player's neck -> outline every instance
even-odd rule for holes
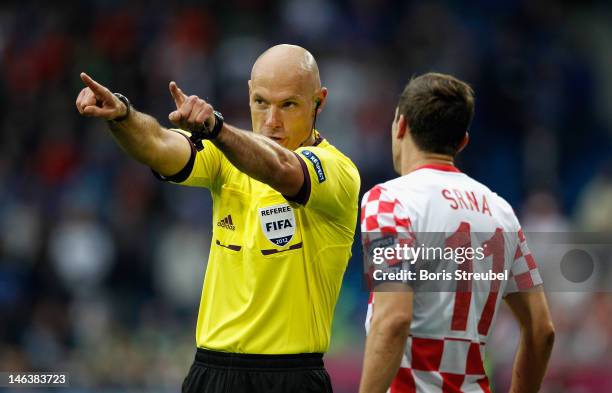
[[[411,156],[407,156],[402,160],[401,171],[402,176],[407,174],[411,172],[420,167],[428,165],[439,165],[454,166],[454,160],[452,156],[442,154],[432,153],[426,153],[418,152],[420,153]]]

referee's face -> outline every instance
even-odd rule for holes
[[[277,70],[271,72],[261,71],[253,75],[249,83],[249,96],[252,124],[254,132],[269,137],[281,145],[291,150],[295,149],[308,139],[311,135],[315,110],[315,102],[318,97],[325,95],[324,89],[318,89],[309,76],[301,72],[293,72],[289,69]]]

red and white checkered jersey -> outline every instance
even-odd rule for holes
[[[376,233],[403,234],[398,241],[408,238],[419,244],[426,234],[443,233],[445,246],[458,247],[469,245],[474,248],[483,246],[485,258],[480,261],[467,261],[455,268],[473,272],[508,271],[508,280],[456,281],[456,286],[464,285],[463,290],[439,291],[414,291],[413,314],[409,335],[399,370],[390,388],[390,393],[403,392],[490,392],[489,383],[483,367],[484,352],[499,304],[506,294],[531,288],[542,283],[536,263],[531,256],[517,218],[509,204],[488,188],[450,165],[426,165],[406,175],[375,186],[363,196],[361,208],[361,226],[363,243],[368,243],[368,234]],[[370,299],[366,320],[366,331],[369,331],[371,317],[375,311],[375,293]]]

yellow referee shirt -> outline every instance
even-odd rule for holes
[[[184,170],[167,180],[186,185],[210,188],[213,199],[213,236],[198,316],[196,339],[198,347],[226,352],[258,354],[286,354],[326,352],[329,347],[333,314],[345,268],[350,257],[356,223],[360,182],[359,173],[351,161],[317,133],[318,138],[314,146],[300,147],[295,152],[304,169],[305,184],[299,194],[291,201],[267,185],[248,176],[234,167],[214,144],[204,140],[204,149],[198,152],[192,147],[192,157]]]

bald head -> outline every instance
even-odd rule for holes
[[[286,44],[282,44],[271,47],[259,56],[252,69],[251,76],[251,80],[255,81],[260,78],[266,80],[276,80],[277,82],[296,83],[300,83],[305,88],[312,89],[313,92],[321,87],[319,71],[316,61],[310,52],[299,46]]]
[[[313,56],[306,49],[293,45],[277,45],[264,52],[256,61],[252,69],[249,85],[249,100],[253,127],[253,131],[269,137],[283,146],[293,150],[300,146],[307,145],[314,142],[315,134],[313,130],[316,116],[323,109],[327,95],[327,89],[321,86],[318,67]]]

